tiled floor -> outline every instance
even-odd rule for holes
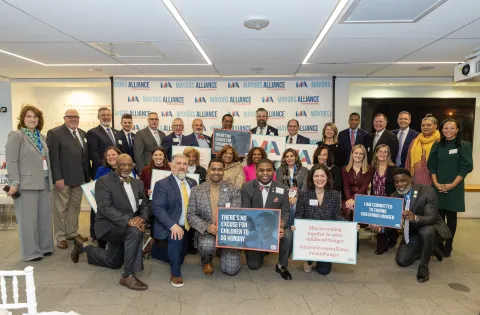
[[[250,271],[244,264],[236,277],[227,277],[217,270],[210,279],[202,274],[198,256],[189,256],[182,268],[185,284],[183,288],[173,288],[168,281],[169,267],[160,261],[145,260],[145,269],[138,277],[150,286],[146,292],[133,292],[117,284],[122,270],[111,270],[88,265],[84,254],[77,265],[70,261],[71,244],[68,250],[56,249],[54,255],[39,262],[26,263],[20,261],[18,241],[16,231],[0,231],[0,269],[22,269],[29,265],[34,266],[39,311],[74,311],[83,315],[98,314],[166,314],[170,315],[181,314],[287,314],[291,315],[306,314],[425,314],[480,314],[480,220],[460,220],[453,255],[442,262],[432,259],[430,266],[430,282],[422,284],[416,281],[416,265],[409,268],[398,268],[394,261],[395,249],[379,257],[374,254],[374,242],[366,233],[362,237],[357,266],[335,265],[330,275],[322,276],[314,272],[306,275],[301,268],[303,262],[292,261],[290,267],[294,281],[285,281],[274,271],[275,255],[269,255],[265,266],[258,271]],[[470,287],[470,292],[455,291],[447,285],[453,281]],[[87,235],[88,227],[88,214],[81,213],[81,232]],[[219,267],[217,259],[214,266]]]

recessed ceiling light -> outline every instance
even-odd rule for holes
[[[250,29],[261,30],[261,29],[267,27],[269,24],[269,19],[263,16],[252,16],[250,17],[249,17],[244,20],[244,25],[245,27]]]
[[[264,68],[251,68],[249,69],[255,72],[259,72],[264,70]]]
[[[425,66],[424,67],[420,67],[417,69],[423,71],[427,71],[433,69],[435,68],[432,66]]]

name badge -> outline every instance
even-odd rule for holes
[[[42,159],[43,165],[43,169],[44,171],[48,170],[48,164],[46,158],[44,158]]]
[[[122,140],[118,140],[118,142],[121,146],[122,144]]]
[[[449,152],[449,154],[457,154],[458,153],[458,149],[450,149]]]
[[[231,204],[232,203],[226,203],[225,206],[226,208],[230,208]]]
[[[289,191],[289,198],[294,198],[296,196],[297,192],[297,188],[290,188]]]
[[[284,189],[279,187],[276,187],[276,193],[279,194],[283,194],[284,193]]]
[[[173,142],[178,143],[179,141],[179,139],[177,138],[173,138]]]
[[[318,206],[318,200],[316,199],[310,199],[309,201],[309,205],[312,206]]]
[[[86,144],[87,142],[87,138],[85,138],[83,139]]]

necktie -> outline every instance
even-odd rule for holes
[[[183,203],[185,207],[185,211],[184,213],[185,217],[184,219],[185,225],[185,229],[188,231],[190,228],[186,217],[187,213],[189,196],[185,185],[185,181],[182,181],[181,186],[182,192],[181,190],[182,195]]]
[[[260,127],[260,135],[263,135],[263,131],[264,127]]]
[[[154,137],[157,143],[157,146],[160,146],[161,142],[160,144],[161,141],[158,133],[155,129],[154,133]]]
[[[373,148],[372,149],[374,150],[378,141],[380,137],[381,136],[377,133],[376,133],[373,144]]]
[[[355,144],[355,131],[353,130],[352,129],[350,137],[351,147],[353,148]]]
[[[111,128],[106,128],[108,136],[109,136],[111,140],[113,145],[115,146],[115,141],[110,129]]]
[[[125,183],[130,184],[131,180],[131,177],[128,177],[124,178],[120,177],[120,181],[121,183]]]
[[[83,148],[79,139],[76,134],[76,130],[75,130],[72,132],[77,144],[77,146],[78,144],[80,148],[83,152]]]
[[[289,142],[291,145],[293,142],[293,138],[291,136]]]
[[[205,139],[203,135],[199,135],[201,136],[198,136],[198,139],[204,140]]]
[[[268,192],[270,187],[271,186],[266,186],[260,185],[260,187],[259,187],[262,192],[264,189]]]
[[[179,140],[179,144],[177,145],[181,145],[182,139],[182,135],[181,135],[177,137]]]
[[[401,164],[401,155],[404,142],[404,131],[400,131],[399,139],[399,149],[398,154],[396,159],[396,163],[399,167]]]
[[[404,222],[404,239],[406,244],[410,243],[409,242],[409,222],[410,221],[406,220]],[[406,204],[405,206],[405,210],[409,210],[410,206],[410,197],[409,195],[405,195],[405,200]]]
[[[129,131],[128,135],[128,139],[127,137],[128,143],[128,145],[131,150],[132,144],[131,138],[131,134]]]

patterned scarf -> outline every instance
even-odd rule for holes
[[[295,165],[293,176],[293,182],[291,182],[290,177],[289,167],[287,166],[283,168],[283,178],[282,180],[283,184],[287,186],[288,187],[298,187],[297,180],[297,168]]]
[[[411,156],[410,171],[412,176],[414,175],[415,165],[421,161],[423,155],[427,161],[432,147],[434,143],[440,141],[440,134],[437,129],[430,137],[424,137],[421,132],[413,142],[412,147],[410,152]]]
[[[40,132],[36,129],[35,129],[34,133],[30,132],[27,128],[21,128],[22,132],[26,134],[37,146],[37,147],[41,154],[43,154],[43,144],[42,144]]]

